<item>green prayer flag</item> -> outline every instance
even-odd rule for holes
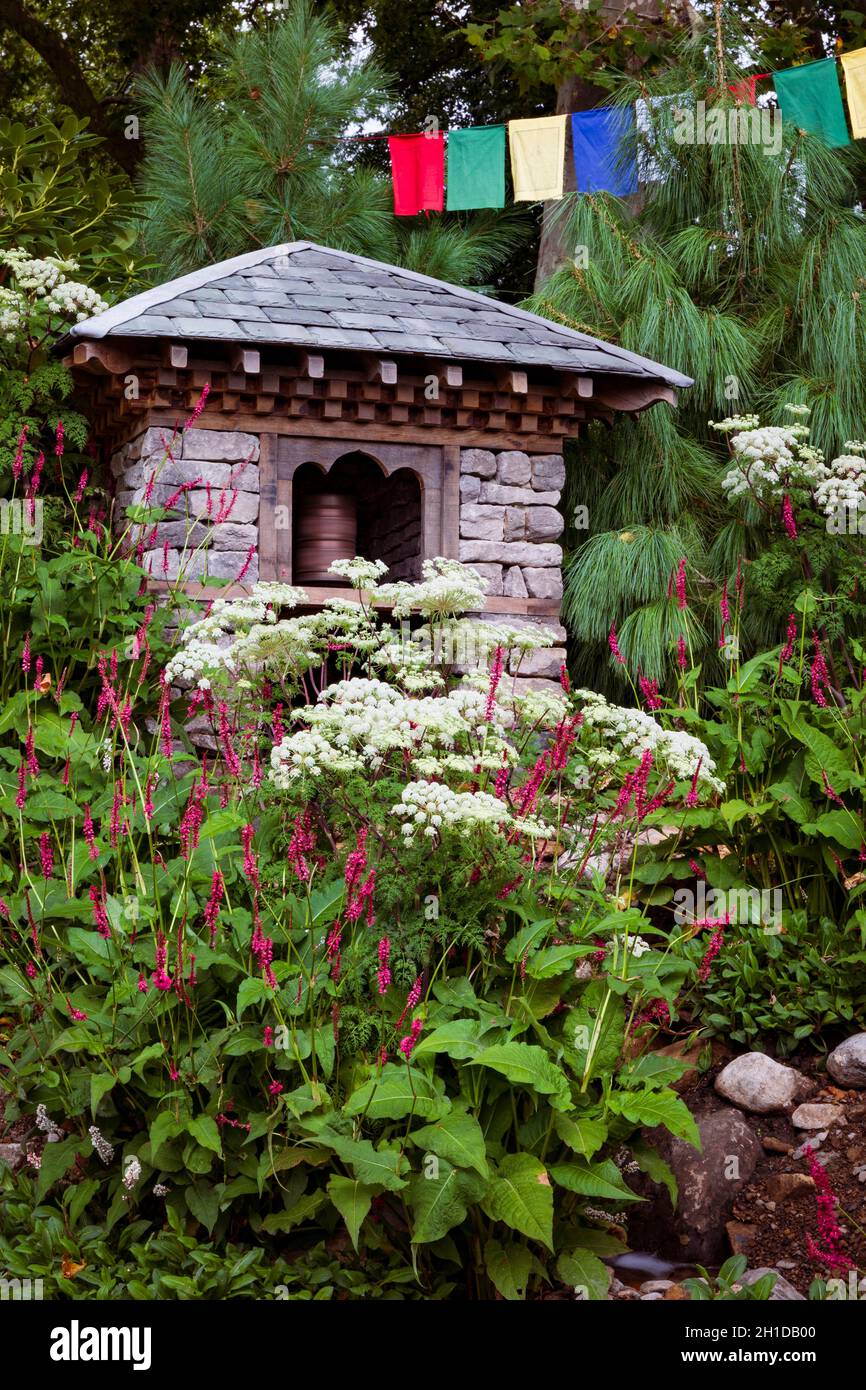
[[[505,201],[505,127],[503,125],[448,131],[447,191],[447,211],[484,208],[503,208]]]
[[[801,65],[773,74],[776,91],[784,119],[810,133],[820,136],[829,147],[840,147],[850,143],[835,59],[829,58]]]

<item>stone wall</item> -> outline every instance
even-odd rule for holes
[[[123,446],[111,459],[111,470],[117,481],[117,502],[120,510],[143,503],[150,478],[157,475],[151,491],[151,503],[164,506],[175,497],[170,518],[157,524],[156,533],[143,555],[143,566],[156,579],[177,577],[184,549],[183,569],[186,578],[197,580],[207,577],[233,580],[246,563],[251,545],[256,547],[245,575],[245,584],[258,579],[259,437],[248,433],[193,428],[172,437],[170,430],[151,427]],[[151,541],[153,527],[148,527],[146,540]]]
[[[489,596],[548,599],[557,602],[562,596],[562,549],[556,542],[564,528],[564,520],[557,509],[565,479],[565,467],[562,455],[530,455],[516,451],[495,452],[478,449],[461,450],[461,491],[459,559],[471,565],[489,581]]]
[[[558,506],[565,481],[565,465],[561,454],[530,455],[517,451],[461,450],[459,558],[488,580],[488,596],[545,599],[557,605],[562,596],[562,550],[557,541],[565,526]],[[513,656],[509,674],[516,677],[515,690],[544,685],[559,678],[560,666],[566,661],[565,631],[557,621],[496,613],[491,619],[512,626],[537,625],[554,631],[558,645],[526,654],[518,664]]]

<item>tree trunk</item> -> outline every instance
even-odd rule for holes
[[[547,279],[568,260],[566,245],[567,216],[561,200],[544,202],[534,291],[538,292]],[[567,77],[557,89],[555,115],[589,110],[603,103],[608,94],[606,89],[573,77]],[[666,7],[661,0],[607,0],[599,13],[613,26],[628,10],[636,11],[637,17],[651,23],[658,22]],[[571,193],[576,190],[570,123],[566,123],[566,138],[564,192]],[[693,25],[699,22],[691,4],[686,0],[679,5],[682,23]],[[643,196],[639,193],[627,200],[638,211]],[[577,8],[576,0],[568,0],[572,7]]]

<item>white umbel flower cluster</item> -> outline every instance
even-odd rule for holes
[[[582,702],[585,728],[599,733],[604,744],[597,754],[589,753],[589,760],[596,768],[613,767],[622,755],[640,758],[647,749],[652,750],[655,759],[677,780],[690,780],[697,772],[698,785],[718,794],[724,790],[724,783],[714,776],[715,763],[705,745],[693,736],[681,731],[663,729],[652,716],[640,710],[611,705],[597,692],[579,690],[574,694]]]
[[[108,305],[97,293],[82,283],[66,277],[77,269],[76,262],[55,257],[37,258],[18,248],[0,254],[0,262],[11,269],[15,287],[0,290],[0,334],[9,340],[27,329],[32,311],[40,308],[67,321],[78,322],[107,309]]]
[[[413,612],[421,614],[431,620],[441,620],[463,612],[483,610],[488,581],[471,568],[455,560],[437,557],[422,563],[422,581],[415,583],[402,581],[379,587],[376,597],[378,602],[392,605],[395,618],[408,616]]]
[[[400,802],[391,808],[392,814],[402,819],[401,834],[408,843],[418,834],[430,839],[441,838],[442,831],[452,829],[469,830],[483,826],[494,829],[512,825],[528,836],[547,838],[555,833],[551,828],[534,819],[513,817],[501,799],[487,793],[456,792],[443,783],[420,780],[404,786]]]
[[[760,427],[756,417],[734,417],[711,425],[717,431],[730,434],[735,461],[721,482],[730,500],[751,495],[764,502],[778,503],[795,488],[811,493],[816,507],[829,518],[866,512],[866,459],[856,453],[841,455],[827,463],[822,453],[807,443],[810,428],[805,424],[795,424],[785,427]],[[789,405],[786,409],[793,415],[808,415],[808,407]],[[860,441],[847,441],[845,448],[866,452],[866,444]]]

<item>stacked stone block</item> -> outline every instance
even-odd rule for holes
[[[123,446],[111,459],[111,469],[117,481],[117,504],[122,514],[130,506],[143,504],[150,477],[156,476],[150,495],[152,505],[166,506],[181,485],[197,484],[176,497],[170,518],[158,523],[152,545],[144,552],[143,566],[155,579],[176,578],[182,567],[186,579],[234,579],[245,565],[251,545],[256,547],[243,582],[252,583],[258,579],[259,441],[257,435],[241,432],[192,428],[173,437],[170,430],[151,427]],[[148,527],[145,534],[149,540],[154,527]]]

